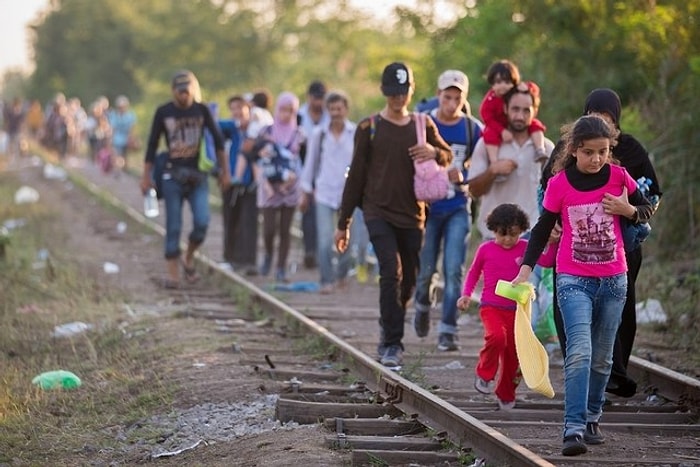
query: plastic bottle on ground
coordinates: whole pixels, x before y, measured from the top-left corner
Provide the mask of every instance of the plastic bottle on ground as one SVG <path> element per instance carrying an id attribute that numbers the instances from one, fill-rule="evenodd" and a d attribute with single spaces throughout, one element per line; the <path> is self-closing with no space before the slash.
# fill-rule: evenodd
<path id="1" fill-rule="evenodd" d="M 82 384 L 80 378 L 72 372 L 64 370 L 56 370 L 42 373 L 33 378 L 32 384 L 39 386 L 42 389 L 53 389 L 57 388 L 70 389 L 74 389 L 78 387 Z"/>

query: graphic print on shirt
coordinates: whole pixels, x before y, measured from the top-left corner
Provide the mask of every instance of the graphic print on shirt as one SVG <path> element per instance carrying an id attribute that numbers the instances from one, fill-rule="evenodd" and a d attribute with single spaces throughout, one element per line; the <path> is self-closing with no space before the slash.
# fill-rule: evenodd
<path id="1" fill-rule="evenodd" d="M 589 264 L 601 264 L 610 263 L 616 260 L 616 239 L 614 229 L 614 219 L 612 215 L 605 213 L 601 203 L 588 204 L 571 206 L 567 210 L 572 233 L 572 258 L 574 262 Z"/>
<path id="2" fill-rule="evenodd" d="M 167 140 L 169 145 L 170 157 L 174 159 L 178 158 L 193 157 L 199 154 L 200 139 L 202 135 L 202 130 L 204 123 L 203 117 L 200 116 L 196 117 L 188 117 L 182 118 L 166 117 L 164 123 L 167 134 Z"/>
<path id="3" fill-rule="evenodd" d="M 452 167 L 462 170 L 465 168 L 464 163 L 467 158 L 467 145 L 463 144 L 455 143 L 450 144 L 453 155 Z"/>

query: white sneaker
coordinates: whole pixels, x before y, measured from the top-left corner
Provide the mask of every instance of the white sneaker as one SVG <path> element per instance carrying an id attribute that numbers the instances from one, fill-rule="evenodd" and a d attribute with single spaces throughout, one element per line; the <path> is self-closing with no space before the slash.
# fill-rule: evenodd
<path id="1" fill-rule="evenodd" d="M 482 378 L 477 375 L 476 374 L 475 379 L 474 386 L 477 391 L 483 394 L 491 394 L 492 392 L 492 388 L 490 382 L 488 382 Z"/>
<path id="2" fill-rule="evenodd" d="M 505 402 L 499 399 L 498 400 L 498 404 L 499 410 L 505 411 L 509 411 L 513 409 L 515 406 L 516 402 L 514 401 L 509 402 Z"/>

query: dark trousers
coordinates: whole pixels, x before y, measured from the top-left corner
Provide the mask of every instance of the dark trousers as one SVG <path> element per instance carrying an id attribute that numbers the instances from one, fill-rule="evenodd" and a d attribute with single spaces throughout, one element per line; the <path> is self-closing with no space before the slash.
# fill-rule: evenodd
<path id="1" fill-rule="evenodd" d="M 240 205 L 241 212 L 239 221 L 235 235 L 236 241 L 233 250 L 233 262 L 237 265 L 252 267 L 256 267 L 257 262 L 258 240 L 258 217 L 257 196 L 256 189 L 253 187 L 238 197 L 237 201 Z"/>
<path id="2" fill-rule="evenodd" d="M 309 204 L 307 210 L 302 215 L 302 225 L 301 225 L 303 240 L 305 261 L 312 261 L 306 264 L 307 267 L 314 266 L 316 262 L 317 250 L 317 237 L 316 214 L 316 210 L 315 201 L 312 199 Z"/>
<path id="3" fill-rule="evenodd" d="M 366 221 L 369 236 L 379 265 L 380 283 L 380 294 L 379 298 L 380 314 L 379 322 L 384 346 L 400 345 L 403 350 L 404 321 L 407 303 L 413 295 L 416 284 L 417 273 L 419 268 L 419 255 L 422 244 L 423 230 L 416 228 L 398 228 L 381 219 L 374 219 Z"/>
<path id="4" fill-rule="evenodd" d="M 272 208 L 270 207 L 262 209 L 263 215 L 263 235 L 266 264 L 271 264 L 272 259 L 275 235 L 279 235 L 279 241 L 277 261 L 277 267 L 278 271 L 286 271 L 288 255 L 289 253 L 291 233 L 290 230 L 296 206 L 282 206 Z"/>
<path id="5" fill-rule="evenodd" d="M 223 240 L 223 257 L 226 262 L 230 263 L 234 263 L 234 252 L 235 246 L 238 240 L 236 234 L 238 233 L 242 208 L 242 203 L 239 202 L 239 198 L 245 190 L 245 188 L 235 184 L 222 193 Z"/>
<path id="6" fill-rule="evenodd" d="M 613 353 L 613 365 L 611 373 L 609 387 L 619 387 L 623 390 L 618 392 L 633 395 L 637 384 L 627 376 L 627 367 L 635 339 L 637 326 L 636 317 L 636 282 L 643 259 L 642 248 L 640 247 L 631 252 L 626 252 L 627 270 L 627 279 L 628 283 L 626 299 L 623 310 L 621 322 L 616 337 Z M 554 320 L 563 356 L 566 357 L 566 337 L 562 318 L 557 301 L 556 278 L 554 278 L 554 294 L 553 298 Z"/>

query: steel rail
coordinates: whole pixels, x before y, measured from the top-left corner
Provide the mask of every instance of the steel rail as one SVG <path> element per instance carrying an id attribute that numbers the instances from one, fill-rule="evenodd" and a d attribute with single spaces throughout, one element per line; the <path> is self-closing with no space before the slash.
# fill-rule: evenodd
<path id="1" fill-rule="evenodd" d="M 203 253 L 198 253 L 197 260 L 239 286 L 247 290 L 256 303 L 264 310 L 282 320 L 297 323 L 337 349 L 350 369 L 365 380 L 367 386 L 385 396 L 386 400 L 427 426 L 446 433 L 448 439 L 457 445 L 471 448 L 475 454 L 491 462 L 512 465 L 537 466 L 552 466 L 553 464 L 505 436 L 497 430 L 383 366 L 300 312 L 265 291 L 235 272 L 223 269 L 214 261 Z M 652 393 L 667 399 L 696 407 L 700 398 L 700 381 L 636 357 L 630 357 L 629 374 L 634 377 Z M 162 226 L 142 215 L 140 211 L 128 205 L 116 196 L 92 182 L 77 171 L 68 169 L 69 176 L 75 185 L 83 187 L 98 198 L 123 211 L 137 222 L 164 236 L 164 230 Z"/>
<path id="2" fill-rule="evenodd" d="M 510 465 L 550 467 L 554 465 L 487 425 L 380 364 L 303 314 L 234 272 L 222 269 L 216 262 L 199 251 L 196 255 L 198 261 L 247 290 L 264 310 L 278 317 L 298 323 L 339 350 L 349 368 L 363 378 L 370 389 L 385 394 L 390 402 L 408 415 L 416 415 L 419 421 L 434 429 L 447 432 L 448 439 L 457 445 L 470 447 L 478 456 L 493 462 L 499 462 Z M 68 170 L 69 177 L 74 184 L 83 187 L 96 197 L 123 211 L 137 222 L 164 236 L 164 229 L 118 198 L 72 170 Z"/>

